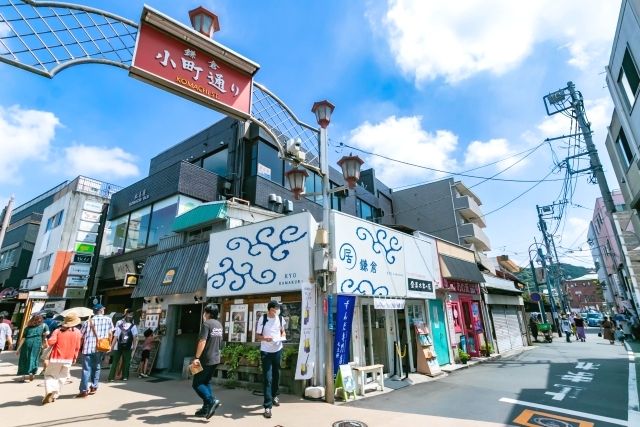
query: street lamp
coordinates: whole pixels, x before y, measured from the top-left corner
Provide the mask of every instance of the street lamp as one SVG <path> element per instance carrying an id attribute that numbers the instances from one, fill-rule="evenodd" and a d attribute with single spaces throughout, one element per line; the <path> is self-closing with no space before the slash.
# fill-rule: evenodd
<path id="1" fill-rule="evenodd" d="M 220 30 L 218 16 L 205 8 L 201 6 L 189 11 L 190 20 L 193 28 L 200 33 L 212 39 L 214 33 Z"/>

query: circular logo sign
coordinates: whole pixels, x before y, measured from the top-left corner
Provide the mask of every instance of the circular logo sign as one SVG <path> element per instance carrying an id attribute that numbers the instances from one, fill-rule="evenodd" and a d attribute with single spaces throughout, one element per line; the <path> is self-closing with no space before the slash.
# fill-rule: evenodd
<path id="1" fill-rule="evenodd" d="M 539 302 L 541 299 L 541 297 L 539 293 L 531 293 L 530 296 L 532 301 L 537 302 Z"/>

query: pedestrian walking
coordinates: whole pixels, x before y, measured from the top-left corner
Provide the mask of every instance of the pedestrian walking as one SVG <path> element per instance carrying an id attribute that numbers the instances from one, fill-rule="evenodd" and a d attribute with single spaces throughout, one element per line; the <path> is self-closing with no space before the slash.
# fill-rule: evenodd
<path id="1" fill-rule="evenodd" d="M 45 396 L 42 402 L 43 405 L 53 402 L 58 398 L 64 384 L 70 374 L 71 365 L 75 362 L 80 352 L 82 336 L 80 332 L 76 327 L 81 321 L 76 313 L 72 312 L 65 316 L 61 327 L 56 329 L 48 340 L 48 345 L 52 347 L 48 366 L 45 372 L 45 379 L 44 384 L 45 392 Z"/>
<path id="2" fill-rule="evenodd" d="M 585 329 L 585 325 L 584 320 L 580 314 L 577 314 L 574 321 L 576 329 L 576 333 L 577 339 L 581 341 L 581 342 L 585 342 L 586 340 Z"/>
<path id="3" fill-rule="evenodd" d="M 566 315 L 562 315 L 561 322 L 561 328 L 566 338 L 566 342 L 571 342 L 570 335 L 571 337 L 572 332 L 571 323 L 567 317 Z"/>
<path id="4" fill-rule="evenodd" d="M 539 332 L 538 327 L 538 323 L 535 316 L 534 318 L 533 314 L 530 318 L 529 323 L 529 327 L 532 335 L 536 343 L 537 341 L 538 343 L 538 334 Z"/>
<path id="5" fill-rule="evenodd" d="M 613 345 L 615 341 L 615 335 L 614 337 L 615 328 L 614 324 L 610 318 L 611 317 L 604 317 L 604 320 L 601 325 L 602 333 L 604 339 L 607 340 Z"/>
<path id="6" fill-rule="evenodd" d="M 112 363 L 107 381 L 114 381 L 120 360 L 122 360 L 122 380 L 127 381 L 129 377 L 129 371 L 132 353 L 136 350 L 138 332 L 137 328 L 133 321 L 133 313 L 130 309 L 126 309 L 124 318 L 116 322 L 113 344 L 112 359 Z"/>
<path id="7" fill-rule="evenodd" d="M 625 337 L 626 339 L 622 326 L 618 326 L 615 332 L 615 339 L 618 341 L 623 345 L 624 345 Z"/>
<path id="8" fill-rule="evenodd" d="M 141 359 L 139 367 L 139 378 L 147 378 L 148 376 L 147 371 L 150 367 L 147 366 L 149 362 L 150 354 L 155 338 L 153 334 L 153 330 L 149 328 L 143 333 L 145 338 L 142 347 Z"/>
<path id="9" fill-rule="evenodd" d="M 17 375 L 22 375 L 22 382 L 32 382 L 39 366 L 41 352 L 46 346 L 46 338 L 49 334 L 48 328 L 41 315 L 37 314 L 29 319 L 22 336 L 17 345 L 16 353 L 19 357 Z"/>
<path id="10" fill-rule="evenodd" d="M 85 322 L 81 329 L 82 341 L 82 371 L 79 392 L 75 397 L 82 398 L 95 394 L 98 390 L 100 377 L 101 367 L 104 356 L 111 348 L 112 336 L 114 328 L 111 318 L 104 315 L 105 307 L 101 304 L 96 304 L 93 308 L 94 316 Z"/>
<path id="11" fill-rule="evenodd" d="M 283 318 L 279 313 L 279 304 L 275 301 L 270 301 L 267 306 L 267 313 L 264 314 L 262 320 L 257 322 L 256 339 L 260 341 L 261 359 L 261 363 L 263 374 L 263 388 L 264 400 L 263 404 L 264 410 L 263 416 L 271 419 L 273 406 L 279 406 L 279 375 L 281 355 L 283 346 L 283 342 L 286 338 L 285 333 L 285 323 Z"/>
<path id="12" fill-rule="evenodd" d="M 13 345 L 12 336 L 12 329 L 8 324 L 4 322 L 4 313 L 0 313 L 0 353 L 5 349 L 10 350 Z"/>
<path id="13" fill-rule="evenodd" d="M 192 361 L 192 365 L 199 366 L 203 369 L 193 375 L 192 387 L 196 393 L 203 401 L 203 406 L 194 415 L 208 419 L 214 415 L 216 410 L 221 404 L 220 400 L 215 397 L 213 389 L 210 382 L 216 367 L 220 362 L 220 348 L 223 337 L 223 328 L 221 324 L 218 320 L 219 310 L 216 305 L 208 305 L 204 308 L 203 321 L 196 347 L 194 360 Z"/>

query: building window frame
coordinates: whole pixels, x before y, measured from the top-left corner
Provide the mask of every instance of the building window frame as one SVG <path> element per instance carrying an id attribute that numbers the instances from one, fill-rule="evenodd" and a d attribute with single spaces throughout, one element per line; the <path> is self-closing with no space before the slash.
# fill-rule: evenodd
<path id="1" fill-rule="evenodd" d="M 640 73 L 637 66 L 630 49 L 626 46 L 618 77 L 617 82 L 628 104 L 628 107 L 630 111 L 634 108 L 635 103 L 638 98 L 638 93 L 640 89 Z"/>
<path id="2" fill-rule="evenodd" d="M 55 214 L 48 218 L 46 226 L 45 231 L 49 231 L 61 225 L 64 212 L 64 210 L 60 210 Z"/>
<path id="3" fill-rule="evenodd" d="M 630 167 L 633 163 L 634 158 L 634 154 L 630 146 L 623 129 L 621 129 L 615 142 L 616 148 L 620 162 L 623 168 L 626 173 Z"/>

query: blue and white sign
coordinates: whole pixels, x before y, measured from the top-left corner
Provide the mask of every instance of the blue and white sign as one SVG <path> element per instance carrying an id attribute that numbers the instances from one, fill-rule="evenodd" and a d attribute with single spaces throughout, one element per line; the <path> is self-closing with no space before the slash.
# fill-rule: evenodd
<path id="1" fill-rule="evenodd" d="M 301 291 L 302 283 L 311 281 L 313 277 L 311 255 L 317 229 L 317 224 L 309 212 L 297 214 L 231 229 L 211 234 L 208 264 L 207 297 L 256 294 L 265 293 L 279 293 L 287 291 Z"/>
<path id="2" fill-rule="evenodd" d="M 332 235 L 335 251 L 337 293 L 389 297 L 402 297 L 435 299 L 435 289 L 440 285 L 440 274 L 435 239 L 425 236 L 415 237 L 354 217 L 333 210 Z"/>

